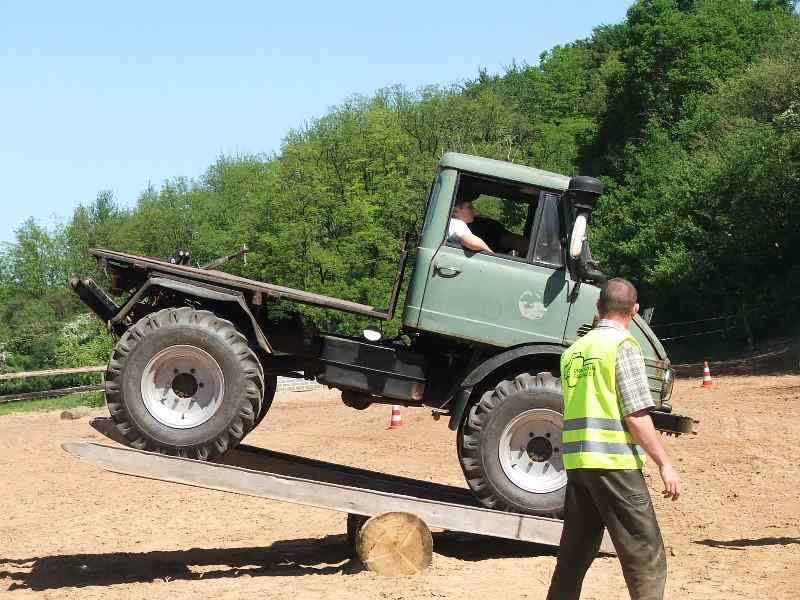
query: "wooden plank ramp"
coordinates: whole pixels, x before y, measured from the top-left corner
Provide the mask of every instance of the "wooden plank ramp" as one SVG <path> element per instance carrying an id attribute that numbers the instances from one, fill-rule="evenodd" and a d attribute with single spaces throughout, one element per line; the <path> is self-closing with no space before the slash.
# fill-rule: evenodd
<path id="1" fill-rule="evenodd" d="M 63 449 L 75 457 L 112 472 L 227 492 L 317 507 L 355 515 L 372 516 L 394 512 L 409 513 L 420 517 L 429 527 L 558 546 L 563 523 L 557 519 L 490 510 L 477 505 L 470 492 L 462 488 L 390 475 L 304 458 L 243 445 L 225 455 L 221 462 L 206 462 L 90 442 L 70 442 L 62 445 Z M 613 546 L 606 535 L 601 552 L 614 553 Z"/>

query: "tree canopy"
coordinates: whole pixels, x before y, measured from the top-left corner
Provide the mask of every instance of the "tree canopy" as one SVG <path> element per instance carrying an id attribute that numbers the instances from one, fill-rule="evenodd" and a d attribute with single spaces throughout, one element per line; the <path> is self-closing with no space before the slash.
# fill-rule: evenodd
<path id="1" fill-rule="evenodd" d="M 800 215 L 800 24 L 794 2 L 782 0 L 639 0 L 630 7 L 625 22 L 597 27 L 590 37 L 543 52 L 535 64 L 513 62 L 502 74 L 479 73 L 470 81 L 409 91 L 400 86 L 345 100 L 325 115 L 287 133 L 279 152 L 269 156 L 221 156 L 198 179 L 174 179 L 144 190 L 131 208 L 121 205 L 110 191 L 102 191 L 59 226 L 49 227 L 28 220 L 16 231 L 16 241 L 0 249 L 0 371 L 63 365 L 80 360 L 103 360 L 108 350 L 98 326 L 79 317 L 84 310 L 66 288 L 71 273 L 94 273 L 85 250 L 95 245 L 162 257 L 185 245 L 201 264 L 248 244 L 248 265 L 235 263 L 226 268 L 250 277 L 376 305 L 387 301 L 403 232 L 418 230 L 434 166 L 444 152 L 452 150 L 517 162 L 571 175 L 579 173 L 603 176 L 608 189 L 593 219 L 592 246 L 607 272 L 632 279 L 662 320 L 691 319 L 710 310 L 719 315 L 800 295 L 800 263 L 792 255 L 800 240 L 796 224 Z M 334 330 L 353 331 L 357 318 L 307 307 L 308 314 Z"/>

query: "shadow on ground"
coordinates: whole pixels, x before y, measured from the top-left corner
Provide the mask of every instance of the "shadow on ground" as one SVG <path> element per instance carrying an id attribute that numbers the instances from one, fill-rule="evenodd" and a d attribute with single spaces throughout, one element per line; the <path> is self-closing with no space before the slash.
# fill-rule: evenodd
<path id="1" fill-rule="evenodd" d="M 782 545 L 792 545 L 796 544 L 800 545 L 800 538 L 796 537 L 765 537 L 761 538 L 724 540 L 719 540 L 707 539 L 694 541 L 694 543 L 716 548 L 737 549 L 741 550 L 748 547 Z"/>
<path id="2" fill-rule="evenodd" d="M 344 534 L 317 539 L 301 539 L 277 542 L 267 547 L 221 548 L 196 548 L 180 550 L 133 553 L 80 554 L 47 556 L 17 559 L 0 558 L 0 578 L 7 577 L 13 581 L 8 590 L 24 589 L 41 590 L 73 587 L 100 586 L 160 580 L 194 580 L 227 578 L 246 574 L 252 576 L 300 576 L 308 574 L 323 574 L 342 573 L 361 568 L 350 559 L 349 547 Z"/>
<path id="3" fill-rule="evenodd" d="M 557 548 L 533 543 L 455 532 L 442 532 L 433 534 L 435 553 L 441 555 L 466 561 L 478 561 L 501 558 L 543 556 L 556 556 Z"/>
<path id="4" fill-rule="evenodd" d="M 331 535 L 327 537 L 279 541 L 265 547 L 223 548 L 195 548 L 184 550 L 156 551 L 136 553 L 75 554 L 22 558 L 0 558 L 0 579 L 9 578 L 12 582 L 7 591 L 26 589 L 39 591 L 62 588 L 111 585 L 153 581 L 218 579 L 247 575 L 252 577 L 269 576 L 292 576 L 359 573 L 363 568 L 359 561 L 351 557 L 352 551 L 346 535 Z M 554 555 L 555 549 L 534 544 L 450 532 L 434 533 L 434 549 L 437 554 L 468 561 L 477 561 L 497 558 Z"/>

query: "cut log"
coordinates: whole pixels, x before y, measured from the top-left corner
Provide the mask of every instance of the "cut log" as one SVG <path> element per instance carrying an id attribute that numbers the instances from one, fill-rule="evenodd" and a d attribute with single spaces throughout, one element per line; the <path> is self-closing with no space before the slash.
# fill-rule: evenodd
<path id="1" fill-rule="evenodd" d="M 391 576 L 405 576 L 418 574 L 430 565 L 432 558 L 432 537 L 429 529 L 425 523 L 415 515 L 401 512 L 393 512 L 379 515 L 371 518 L 361 527 L 356 539 L 356 547 L 359 558 L 369 570 L 382 575 Z"/>

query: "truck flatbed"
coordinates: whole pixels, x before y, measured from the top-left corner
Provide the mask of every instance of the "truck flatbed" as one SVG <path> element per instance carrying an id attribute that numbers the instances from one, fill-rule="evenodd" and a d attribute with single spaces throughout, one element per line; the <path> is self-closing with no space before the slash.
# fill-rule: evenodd
<path id="1" fill-rule="evenodd" d="M 88 252 L 100 261 L 110 264 L 116 263 L 125 266 L 130 266 L 144 271 L 149 275 L 170 275 L 197 282 L 228 287 L 242 292 L 259 293 L 278 300 L 285 299 L 319 307 L 332 309 L 382 320 L 391 320 L 391 310 L 385 310 L 371 306 L 323 295 L 250 279 L 215 270 L 175 264 L 163 260 L 104 249 L 92 249 Z"/>
<path id="2" fill-rule="evenodd" d="M 367 517 L 394 512 L 403 512 L 416 515 L 430 527 L 555 546 L 559 545 L 563 522 L 557 519 L 490 510 L 477 505 L 468 489 L 390 475 L 279 453 L 242 444 L 217 462 L 207 462 L 90 442 L 63 443 L 63 449 L 75 457 L 112 472 L 227 492 L 317 507 Z M 613 546 L 606 535 L 601 552 L 614 553 Z"/>

